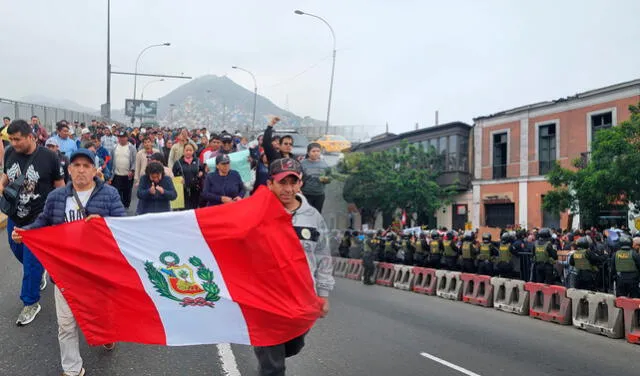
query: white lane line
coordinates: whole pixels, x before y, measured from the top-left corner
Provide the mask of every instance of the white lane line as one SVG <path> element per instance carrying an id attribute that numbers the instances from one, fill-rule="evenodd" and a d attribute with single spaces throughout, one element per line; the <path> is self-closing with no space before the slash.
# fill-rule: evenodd
<path id="1" fill-rule="evenodd" d="M 432 360 L 446 366 L 451 368 L 464 374 L 470 376 L 480 376 L 479 374 L 475 373 L 464 368 L 456 365 L 444 360 L 430 354 L 423 352 L 419 354 L 424 357 Z"/>
<path id="2" fill-rule="evenodd" d="M 217 347 L 223 373 L 223 375 L 230 376 L 242 376 L 238 369 L 235 357 L 232 350 L 230 344 L 219 344 L 215 346 Z"/>

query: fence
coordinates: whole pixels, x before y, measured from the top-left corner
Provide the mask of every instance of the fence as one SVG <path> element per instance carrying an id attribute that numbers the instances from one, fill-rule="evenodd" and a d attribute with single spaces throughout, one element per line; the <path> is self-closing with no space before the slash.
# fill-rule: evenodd
<path id="1" fill-rule="evenodd" d="M 302 127 L 298 128 L 299 132 L 305 135 L 311 140 L 315 140 L 327 134 L 332 135 L 339 135 L 344 137 L 353 142 L 359 142 L 370 138 L 385 131 L 385 125 L 337 125 L 335 126 L 329 126 L 329 131 L 326 133 L 326 127 L 324 126 Z"/>
<path id="2" fill-rule="evenodd" d="M 33 115 L 38 116 L 43 126 L 50 132 L 54 129 L 56 122 L 62 120 L 83 122 L 88 125 L 93 119 L 101 121 L 105 119 L 96 114 L 87 113 L 74 111 L 66 109 L 41 105 L 16 101 L 4 98 L 0 98 L 0 117 L 8 116 L 12 119 L 23 119 L 28 121 Z"/>

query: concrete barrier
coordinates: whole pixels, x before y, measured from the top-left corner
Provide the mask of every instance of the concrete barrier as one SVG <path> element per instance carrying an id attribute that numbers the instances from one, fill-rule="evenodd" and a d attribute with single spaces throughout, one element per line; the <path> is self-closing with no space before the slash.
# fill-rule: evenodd
<path id="1" fill-rule="evenodd" d="M 393 286 L 397 289 L 410 291 L 412 289 L 414 280 L 414 275 L 412 272 L 412 267 L 403 265 L 394 265 L 395 275 L 394 285 Z"/>
<path id="2" fill-rule="evenodd" d="M 376 284 L 384 286 L 393 287 L 395 277 L 395 273 L 394 264 L 386 263 L 378 263 L 378 269 L 376 275 Z"/>
<path id="3" fill-rule="evenodd" d="M 463 273 L 459 276 L 463 283 L 462 300 L 468 303 L 488 307 L 493 307 L 493 295 L 494 291 L 491 282 L 491 277 L 484 275 L 465 273 Z"/>
<path id="4" fill-rule="evenodd" d="M 529 315 L 534 318 L 540 319 L 545 321 L 554 322 L 563 325 L 570 325 L 572 321 L 571 312 L 572 312 L 571 299 L 566 296 L 566 288 L 561 286 L 549 285 L 530 282 L 525 284 L 525 289 L 530 292 L 530 296 Z"/>
<path id="5" fill-rule="evenodd" d="M 337 257 L 336 257 L 334 258 L 333 258 L 335 262 L 334 267 L 334 276 L 337 277 L 342 278 L 346 278 L 346 275 L 348 271 L 348 263 L 349 259 Z"/>
<path id="6" fill-rule="evenodd" d="M 414 280 L 413 291 L 417 293 L 429 295 L 435 295 L 436 293 L 437 281 L 436 270 L 434 269 L 418 267 L 413 267 L 411 271 L 414 276 Z"/>
<path id="7" fill-rule="evenodd" d="M 350 259 L 348 262 L 348 271 L 346 275 L 346 278 L 356 280 L 362 280 L 363 270 L 363 263 L 361 259 Z"/>
<path id="8" fill-rule="evenodd" d="M 514 280 L 496 277 L 490 279 L 493 287 L 494 302 L 493 303 L 495 308 L 503 311 L 520 315 L 528 315 L 529 311 L 529 305 L 530 293 L 525 288 L 525 282 L 520 280 Z"/>
<path id="9" fill-rule="evenodd" d="M 624 317 L 623 310 L 615 306 L 615 296 L 609 294 L 597 293 L 592 291 L 575 289 L 572 288 L 567 290 L 567 296 L 572 300 L 572 320 L 573 326 L 591 333 L 599 334 L 612 338 L 623 338 L 624 334 Z"/>
<path id="10" fill-rule="evenodd" d="M 461 273 L 442 270 L 437 270 L 436 275 L 438 278 L 438 285 L 436 293 L 439 297 L 446 299 L 460 301 L 462 298 L 462 293 L 463 283 L 460 277 Z"/>
<path id="11" fill-rule="evenodd" d="M 623 297 L 617 297 L 615 303 L 616 307 L 624 310 L 624 320 L 625 334 L 626 338 L 629 343 L 640 344 L 640 299 L 635 299 Z"/>

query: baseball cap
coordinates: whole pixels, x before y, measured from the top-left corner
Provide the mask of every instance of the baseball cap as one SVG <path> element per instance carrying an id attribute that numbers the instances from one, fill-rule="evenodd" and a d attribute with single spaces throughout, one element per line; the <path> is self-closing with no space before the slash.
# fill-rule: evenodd
<path id="1" fill-rule="evenodd" d="M 122 131 L 117 132 L 117 136 L 120 137 L 126 137 L 128 136 L 126 131 L 124 130 L 120 130 Z"/>
<path id="2" fill-rule="evenodd" d="M 226 142 L 233 142 L 233 138 L 232 136 L 228 134 L 225 134 L 221 136 L 221 140 L 223 143 Z"/>
<path id="3" fill-rule="evenodd" d="M 82 135 L 87 134 L 91 133 L 89 132 L 91 131 L 87 128 L 83 128 L 81 131 L 81 133 Z"/>
<path id="4" fill-rule="evenodd" d="M 91 151 L 82 147 L 71 154 L 69 161 L 73 162 L 77 157 L 82 156 L 89 158 L 90 161 L 95 162 L 95 154 Z"/>
<path id="5" fill-rule="evenodd" d="M 56 139 L 52 137 L 52 138 L 47 139 L 45 143 L 45 146 L 59 146 L 59 144 Z"/>
<path id="6" fill-rule="evenodd" d="M 274 161 L 270 164 L 269 169 L 269 174 L 271 178 L 275 181 L 279 181 L 285 178 L 291 174 L 301 180 L 302 169 L 300 163 L 294 159 L 290 158 L 282 158 Z"/>
<path id="7" fill-rule="evenodd" d="M 226 154 L 221 154 L 217 156 L 216 157 L 216 165 L 219 164 L 226 164 L 230 163 L 230 159 L 228 155 Z"/>

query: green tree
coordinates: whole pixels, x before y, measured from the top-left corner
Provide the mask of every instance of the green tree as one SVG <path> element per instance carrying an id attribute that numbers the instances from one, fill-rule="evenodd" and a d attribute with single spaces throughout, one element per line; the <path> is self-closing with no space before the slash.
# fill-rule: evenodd
<path id="1" fill-rule="evenodd" d="M 399 208 L 405 209 L 410 213 L 418 213 L 419 218 L 426 218 L 433 215 L 436 210 L 445 204 L 449 203 L 455 191 L 452 187 L 442 187 L 435 181 L 442 172 L 442 158 L 432 149 L 425 151 L 421 146 L 411 145 L 404 142 L 397 147 L 387 151 L 377 152 L 367 154 L 361 153 L 352 153 L 347 155 L 339 168 L 341 172 L 347 175 L 344 188 L 343 195 L 346 201 L 355 203 L 361 212 L 363 222 L 372 224 L 378 214 L 382 212 L 385 226 L 389 225 L 394 211 Z"/>
<path id="2" fill-rule="evenodd" d="M 547 193 L 544 198 L 543 206 L 546 210 L 560 212 L 569 209 L 574 212 L 579 211 L 583 223 L 590 224 L 596 223 L 599 213 L 615 205 L 625 206 L 631 203 L 639 207 L 640 201 L 640 185 L 637 180 L 640 175 L 640 108 L 636 106 L 630 106 L 631 118 L 617 126 L 598 131 L 593 137 L 591 157 L 574 160 L 571 168 L 562 168 L 557 164 L 550 172 L 547 177 L 554 189 Z"/>

